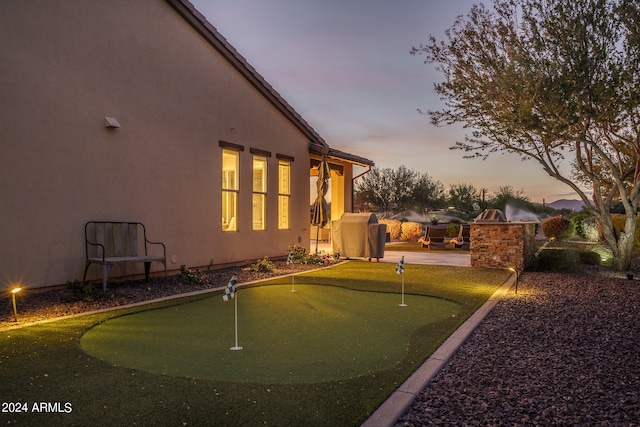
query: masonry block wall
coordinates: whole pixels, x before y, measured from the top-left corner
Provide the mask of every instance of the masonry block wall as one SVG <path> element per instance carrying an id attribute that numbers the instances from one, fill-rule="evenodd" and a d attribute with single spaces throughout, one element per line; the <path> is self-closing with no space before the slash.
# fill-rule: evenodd
<path id="1" fill-rule="evenodd" d="M 500 269 L 513 267 L 519 271 L 523 270 L 532 259 L 535 253 L 535 239 L 536 223 L 531 222 L 497 223 L 472 223 L 470 229 L 470 246 L 471 266 L 489 268 Z"/>

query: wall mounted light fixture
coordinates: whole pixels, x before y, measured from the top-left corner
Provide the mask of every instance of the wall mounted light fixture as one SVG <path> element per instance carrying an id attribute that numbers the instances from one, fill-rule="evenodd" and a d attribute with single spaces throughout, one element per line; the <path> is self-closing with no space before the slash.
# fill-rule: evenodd
<path id="1" fill-rule="evenodd" d="M 105 127 L 108 128 L 113 129 L 120 128 L 121 126 L 117 119 L 113 117 L 110 117 L 106 116 L 105 119 Z"/>

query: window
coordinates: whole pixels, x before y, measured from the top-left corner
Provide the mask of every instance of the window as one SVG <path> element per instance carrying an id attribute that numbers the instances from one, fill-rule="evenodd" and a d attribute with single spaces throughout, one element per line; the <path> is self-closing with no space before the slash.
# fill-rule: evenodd
<path id="1" fill-rule="evenodd" d="M 239 154 L 237 151 L 223 150 L 222 159 L 222 227 L 223 231 L 238 231 L 237 221 L 238 215 L 238 195 L 239 189 L 238 182 Z"/>
<path id="2" fill-rule="evenodd" d="M 252 208 L 253 230 L 266 230 L 266 212 L 267 178 L 267 158 L 259 156 L 253 156 L 253 191 Z"/>
<path id="3" fill-rule="evenodd" d="M 280 160 L 279 165 L 278 192 L 278 229 L 290 229 L 290 162 L 281 160 Z"/>

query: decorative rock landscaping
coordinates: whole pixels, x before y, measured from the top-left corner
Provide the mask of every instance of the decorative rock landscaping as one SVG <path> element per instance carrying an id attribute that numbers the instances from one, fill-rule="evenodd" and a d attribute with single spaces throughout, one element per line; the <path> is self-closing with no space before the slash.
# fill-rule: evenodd
<path id="1" fill-rule="evenodd" d="M 471 337 L 420 395 L 398 426 L 452 425 L 537 426 L 561 425 L 637 426 L 640 419 L 640 358 L 637 353 L 640 343 L 640 285 L 638 281 L 592 274 L 526 273 L 521 276 L 517 294 L 511 292 L 499 303 Z"/>

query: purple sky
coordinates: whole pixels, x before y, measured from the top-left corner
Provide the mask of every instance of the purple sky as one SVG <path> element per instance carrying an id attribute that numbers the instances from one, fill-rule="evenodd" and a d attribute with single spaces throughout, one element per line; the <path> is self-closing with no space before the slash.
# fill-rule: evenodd
<path id="1" fill-rule="evenodd" d="M 404 166 L 428 174 L 445 185 L 467 183 L 494 192 L 502 185 L 510 185 L 516 190 L 522 189 L 532 201 L 541 202 L 543 198 L 548 202 L 563 198 L 576 198 L 568 187 L 547 176 L 537 164 L 511 155 L 494 155 L 487 160 L 462 159 L 463 152 L 448 150 L 455 142 L 463 140 L 465 133 L 461 126 L 437 128 L 416 110 L 440 109 L 443 104 L 433 90 L 433 83 L 442 79 L 433 66 L 423 64 L 423 58 L 408 54 L 411 48 L 427 41 L 429 34 L 442 38 L 457 16 L 466 14 L 474 0 L 321 0 L 191 0 L 194 5 L 248 61 L 304 118 L 332 147 L 372 159 L 380 168 Z"/>

